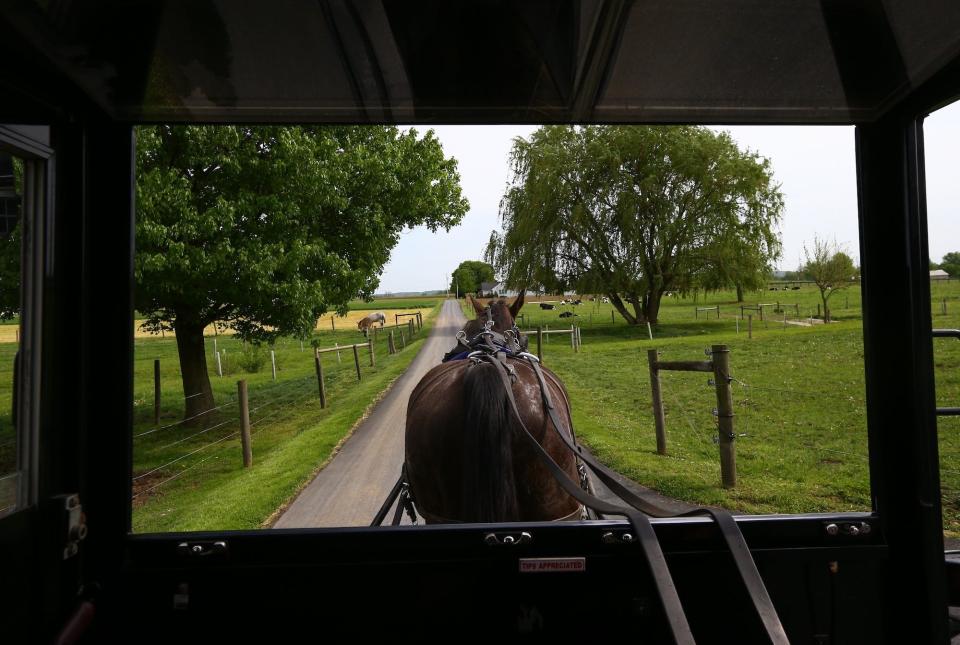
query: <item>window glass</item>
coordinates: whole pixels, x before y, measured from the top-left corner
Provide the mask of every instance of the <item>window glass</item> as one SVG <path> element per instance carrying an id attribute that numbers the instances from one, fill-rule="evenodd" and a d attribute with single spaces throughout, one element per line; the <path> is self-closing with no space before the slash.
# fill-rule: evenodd
<path id="1" fill-rule="evenodd" d="M 566 431 L 568 404 L 579 443 L 651 498 L 677 511 L 693 504 L 719 505 L 741 513 L 870 511 L 853 127 L 438 127 L 431 131 L 401 127 L 150 126 L 137 129 L 137 220 L 133 498 L 134 532 L 370 525 L 382 510 L 383 523 L 498 519 L 580 519 L 578 507 L 552 483 L 536 488 L 545 467 L 533 459 L 499 380 L 490 380 L 469 356 L 488 321 L 500 333 L 491 340 L 521 358 L 507 359 L 527 387 L 512 388 L 526 425 L 574 480 L 603 496 L 604 487 L 561 448 L 543 407 L 536 373 L 512 341 L 511 318 L 545 368 L 547 387 Z M 413 504 L 386 504 L 405 463 Z"/>
<path id="2" fill-rule="evenodd" d="M 955 103 L 930 115 L 924 122 L 924 136 L 930 266 L 931 309 L 933 329 L 960 330 L 960 219 L 957 215 L 957 205 L 960 195 L 956 180 L 956 144 L 960 139 L 960 106 Z M 945 542 L 948 549 L 960 549 L 960 417 L 940 415 L 937 420 L 941 467 L 940 472 Z M 936 399 L 938 408 L 960 408 L 960 339 L 946 337 L 933 340 Z"/>
<path id="3" fill-rule="evenodd" d="M 0 151 L 0 516 L 11 512 L 17 508 L 21 474 L 18 437 L 13 414 L 15 361 L 19 347 L 20 325 L 20 283 L 21 239 L 20 231 L 24 168 L 22 160 L 6 152 Z"/>

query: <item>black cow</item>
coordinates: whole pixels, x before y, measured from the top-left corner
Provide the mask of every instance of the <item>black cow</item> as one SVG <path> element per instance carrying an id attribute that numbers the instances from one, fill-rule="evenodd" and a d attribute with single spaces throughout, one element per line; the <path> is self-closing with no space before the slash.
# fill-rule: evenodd
<path id="1" fill-rule="evenodd" d="M 560 313 L 559 316 L 561 318 L 568 318 L 578 316 L 572 312 L 568 311 L 566 312 Z"/>
<path id="2" fill-rule="evenodd" d="M 552 310 L 555 308 L 555 304 L 545 303 L 540 302 L 539 305 L 542 310 Z"/>

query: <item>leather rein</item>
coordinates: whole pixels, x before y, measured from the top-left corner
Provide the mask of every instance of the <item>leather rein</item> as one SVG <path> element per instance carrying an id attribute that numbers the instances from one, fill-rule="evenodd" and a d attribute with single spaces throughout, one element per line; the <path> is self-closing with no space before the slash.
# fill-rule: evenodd
<path id="1" fill-rule="evenodd" d="M 740 577 L 771 642 L 776 645 L 788 644 L 789 640 L 743 536 L 732 515 L 727 510 L 699 508 L 684 513 L 674 514 L 636 495 L 619 482 L 612 471 L 583 450 L 579 445 L 564 434 L 537 357 L 526 353 L 516 354 L 513 359 L 526 361 L 537 375 L 543 402 L 555 431 L 567 448 L 588 465 L 601 481 L 628 506 L 621 506 L 607 502 L 585 491 L 563 471 L 529 431 L 522 419 L 513 393 L 512 379 L 516 378 L 514 369 L 507 362 L 507 356 L 502 352 L 492 355 L 485 352 L 475 352 L 469 357 L 481 362 L 486 361 L 495 366 L 505 389 L 511 410 L 529 446 L 550 471 L 564 490 L 586 507 L 607 515 L 618 515 L 626 517 L 636 533 L 664 608 L 668 623 L 675 642 L 683 645 L 695 642 L 684 612 L 664 555 L 648 516 L 659 517 L 684 517 L 703 515 L 711 517 L 718 528 L 732 555 Z"/>

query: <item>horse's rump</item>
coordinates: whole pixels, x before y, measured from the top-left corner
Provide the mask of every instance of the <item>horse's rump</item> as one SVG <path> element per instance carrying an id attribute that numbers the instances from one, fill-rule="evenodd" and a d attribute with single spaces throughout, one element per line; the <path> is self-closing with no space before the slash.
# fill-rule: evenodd
<path id="1" fill-rule="evenodd" d="M 513 413 L 493 388 L 504 389 L 498 374 L 484 371 L 500 369 L 488 363 L 475 364 L 469 359 L 442 364 L 429 371 L 412 392 L 408 406 L 405 442 L 407 477 L 418 511 L 430 521 L 536 521 L 561 519 L 577 513 L 580 504 L 562 489 L 525 439 Z M 518 376 L 513 392 L 523 422 L 531 433 L 574 482 L 578 480 L 576 460 L 557 435 L 544 408 L 540 387 L 535 372 L 525 361 L 508 359 Z M 483 488 L 486 474 L 511 487 L 503 499 L 515 496 L 515 511 L 503 511 L 504 506 L 491 501 L 492 506 L 470 504 L 464 500 L 471 498 L 470 482 L 477 476 Z M 557 409 L 563 432 L 570 436 L 570 421 L 566 393 L 555 374 L 543 368 L 549 393 Z M 477 440 L 491 439 L 499 432 L 510 445 L 491 446 L 487 451 Z M 511 465 L 491 463 L 496 455 L 509 455 Z M 490 508 L 498 508 L 508 516 L 489 517 Z M 493 428 L 496 419 L 506 419 L 507 428 Z M 471 430 L 468 410 L 481 426 Z M 483 435 L 474 439 L 468 435 L 478 429 Z M 487 392 L 478 401 L 477 387 Z M 468 387 L 474 390 L 474 401 L 467 396 Z M 483 409 L 483 405 L 493 405 L 496 409 Z M 502 468 L 502 477 L 495 474 Z"/>

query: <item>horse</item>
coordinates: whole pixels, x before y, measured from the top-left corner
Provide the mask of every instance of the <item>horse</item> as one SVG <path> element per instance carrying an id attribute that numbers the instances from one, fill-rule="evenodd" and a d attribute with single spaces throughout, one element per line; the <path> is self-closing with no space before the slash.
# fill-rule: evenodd
<path id="1" fill-rule="evenodd" d="M 381 323 L 381 328 L 385 324 L 386 318 L 384 312 L 376 312 L 371 314 L 370 314 L 358 321 L 358 329 L 363 333 L 364 337 L 368 337 L 368 331 L 371 326 L 377 322 Z"/>
<path id="2" fill-rule="evenodd" d="M 543 394 L 532 360 L 515 345 L 512 353 L 503 358 L 506 368 L 475 355 L 459 360 L 451 360 L 431 369 L 414 389 L 409 398 L 405 434 L 405 476 L 416 510 L 429 523 L 535 521 L 581 519 L 582 505 L 565 492 L 524 436 L 516 414 L 539 444 L 574 483 L 580 479 L 577 459 L 558 435 L 559 431 L 571 442 L 573 438 L 568 395 L 557 375 L 541 367 L 547 392 L 556 409 L 560 427 L 555 429 L 544 407 Z M 522 294 L 509 306 L 503 299 L 486 304 L 472 301 L 479 318 L 466 326 L 483 330 L 489 323 L 493 323 L 487 338 L 512 338 L 514 319 L 523 303 Z M 509 384 L 518 410 L 514 413 L 505 385 Z M 514 372 L 515 378 L 508 377 L 503 370 Z"/>

